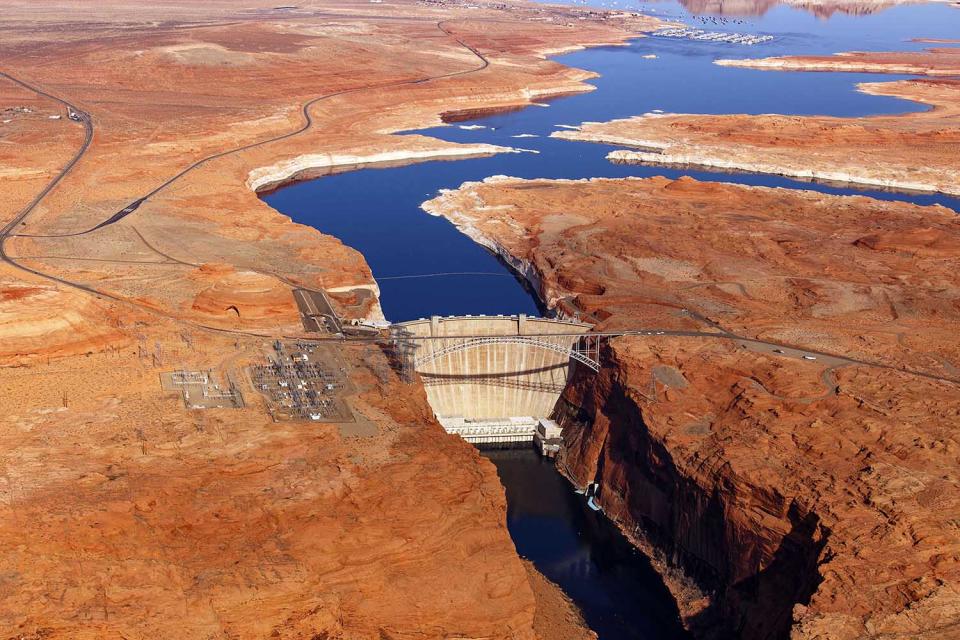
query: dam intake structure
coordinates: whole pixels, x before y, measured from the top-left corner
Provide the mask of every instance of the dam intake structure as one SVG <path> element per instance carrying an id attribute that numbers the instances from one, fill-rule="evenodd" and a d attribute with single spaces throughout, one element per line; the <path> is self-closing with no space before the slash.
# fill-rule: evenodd
<path id="1" fill-rule="evenodd" d="M 596 372 L 600 366 L 600 335 L 591 334 L 592 325 L 569 320 L 521 316 L 438 316 L 391 325 L 391 335 L 403 368 L 408 375 L 415 371 L 421 378 L 431 407 L 445 430 L 477 445 L 507 446 L 534 442 L 548 456 L 559 448 L 560 428 L 549 418 L 575 367 L 584 367 Z"/>

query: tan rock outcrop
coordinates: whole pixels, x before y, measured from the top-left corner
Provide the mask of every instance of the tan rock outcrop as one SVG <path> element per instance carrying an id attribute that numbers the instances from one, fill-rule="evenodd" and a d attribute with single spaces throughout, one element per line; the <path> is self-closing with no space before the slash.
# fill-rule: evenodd
<path id="1" fill-rule="evenodd" d="M 103 350 L 128 342 L 128 338 L 119 330 L 106 305 L 100 304 L 89 297 L 69 291 L 63 291 L 44 283 L 5 279 L 0 278 L 0 367 L 12 364 L 26 364 L 46 359 Z"/>
<path id="2" fill-rule="evenodd" d="M 289 286 L 269 276 L 251 271 L 238 271 L 230 265 L 203 265 L 190 275 L 194 279 L 209 284 L 198 293 L 193 302 L 191 309 L 207 316 L 217 323 L 225 322 L 232 326 L 242 327 L 246 321 L 253 319 L 259 324 L 268 322 L 276 326 L 295 326 L 299 323 L 300 313 L 291 295 Z"/>
<path id="3" fill-rule="evenodd" d="M 831 56 L 788 56 L 752 59 L 719 59 L 714 62 L 718 65 L 760 69 L 791 71 L 831 71 L 861 73 L 884 73 L 938 76 L 960 76 L 960 48 L 942 47 L 919 52 L 847 52 L 835 54 Z"/>

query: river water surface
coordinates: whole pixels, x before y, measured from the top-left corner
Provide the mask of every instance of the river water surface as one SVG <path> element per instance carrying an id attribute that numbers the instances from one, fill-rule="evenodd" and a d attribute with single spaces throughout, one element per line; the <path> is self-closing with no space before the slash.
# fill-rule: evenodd
<path id="1" fill-rule="evenodd" d="M 959 199 L 933 194 L 906 194 L 802 182 L 780 177 L 610 164 L 604 157 L 613 147 L 547 138 L 558 126 L 632 116 L 657 109 L 681 113 L 770 113 L 848 116 L 897 113 L 926 108 L 910 102 L 856 92 L 857 82 L 892 81 L 902 76 L 764 71 L 713 66 L 713 59 L 864 50 L 907 50 L 932 46 L 911 42 L 912 38 L 948 38 L 960 33 L 960 10 L 941 4 L 899 6 L 866 16 L 835 15 L 826 20 L 785 6 L 775 6 L 762 15 L 725 25 L 706 24 L 673 2 L 634 4 L 623 2 L 618 7 L 640 8 L 705 29 L 770 34 L 776 39 L 754 47 L 652 37 L 638 39 L 628 46 L 591 49 L 556 58 L 562 63 L 598 72 L 596 91 L 553 101 L 548 105 L 417 132 L 457 142 L 485 142 L 537 151 L 452 162 L 431 162 L 390 169 L 365 169 L 291 185 L 264 197 L 269 204 L 295 220 L 335 236 L 363 253 L 380 285 L 382 306 L 387 319 L 401 321 L 434 315 L 541 313 L 535 296 L 496 258 L 444 220 L 426 215 L 419 206 L 441 189 L 499 174 L 528 178 L 566 178 L 693 175 L 697 179 L 806 189 L 839 194 L 862 194 L 923 204 L 939 203 L 960 211 Z M 631 548 L 613 526 L 588 509 L 553 468 L 529 451 L 487 453 L 497 467 L 508 498 L 508 527 L 520 554 L 531 559 L 542 573 L 560 585 L 581 608 L 588 624 L 605 640 L 684 637 L 673 601 L 646 558 Z"/>

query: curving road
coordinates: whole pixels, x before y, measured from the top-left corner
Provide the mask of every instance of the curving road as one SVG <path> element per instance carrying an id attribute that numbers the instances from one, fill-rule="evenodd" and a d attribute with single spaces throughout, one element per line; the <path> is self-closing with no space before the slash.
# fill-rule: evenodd
<path id="1" fill-rule="evenodd" d="M 90 117 L 78 108 L 67 101 L 42 90 L 5 72 L 0 72 L 0 77 L 4 78 L 19 86 L 57 103 L 78 114 L 85 129 L 85 135 L 82 145 L 71 159 L 57 175 L 19 212 L 0 231 L 0 254 L 3 254 L 3 245 L 15 227 L 21 223 L 63 179 L 72 170 L 85 154 L 91 145 L 93 138 L 93 126 Z"/>
<path id="2" fill-rule="evenodd" d="M 92 118 L 87 114 L 66 100 L 45 91 L 5 72 L 0 72 L 0 76 L 15 84 L 57 103 L 78 114 L 85 130 L 84 140 L 81 146 L 70 160 L 32 200 L 23 208 L 5 225 L 0 230 L 0 260 L 14 267 L 40 277 L 71 287 L 81 289 L 95 295 L 119 299 L 108 294 L 104 294 L 88 286 L 66 280 L 19 264 L 8 255 L 5 248 L 7 240 L 14 235 L 13 230 L 25 220 L 36 208 L 76 166 L 88 150 L 93 140 L 94 132 Z"/>
<path id="3" fill-rule="evenodd" d="M 45 235 L 37 234 L 11 234 L 23 237 L 46 238 L 74 237 L 88 234 L 118 222 L 137 210 L 142 204 L 191 172 L 217 159 L 297 136 L 309 130 L 314 122 L 310 111 L 313 106 L 323 101 L 337 97 L 375 89 L 383 89 L 409 85 L 414 85 L 471 74 L 484 70 L 490 65 L 489 60 L 475 48 L 453 34 L 444 26 L 450 21 L 436 21 L 435 26 L 443 33 L 468 50 L 480 60 L 480 65 L 470 69 L 412 80 L 396 81 L 362 86 L 321 95 L 303 104 L 301 110 L 303 121 L 302 126 L 293 131 L 214 154 L 201 159 L 188 166 L 146 194 L 136 199 L 106 219 L 85 230 L 70 233 Z M 70 171 L 86 150 L 92 138 L 92 126 L 88 127 L 89 138 L 72 163 L 35 199 L 34 206 L 48 194 L 66 173 Z M 2 74 L 21 85 L 66 105 L 65 101 L 38 90 L 6 74 Z M 89 117 L 84 120 L 89 126 Z M 28 210 L 20 219 L 29 214 Z"/>

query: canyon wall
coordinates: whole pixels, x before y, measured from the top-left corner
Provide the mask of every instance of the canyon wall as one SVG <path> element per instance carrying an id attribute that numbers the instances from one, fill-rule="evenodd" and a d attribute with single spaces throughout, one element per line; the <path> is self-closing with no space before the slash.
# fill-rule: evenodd
<path id="1" fill-rule="evenodd" d="M 580 487 L 597 482 L 604 512 L 630 536 L 682 568 L 700 590 L 713 596 L 712 604 L 687 609 L 684 623 L 700 637 L 722 637 L 729 632 L 744 640 L 788 637 L 796 604 L 806 605 L 821 579 L 816 564 L 831 532 L 809 508 L 768 486 L 752 483 L 735 473 L 722 457 L 702 461 L 691 469 L 688 461 L 674 459 L 669 434 L 647 414 L 623 371 L 630 365 L 620 360 L 617 349 L 608 349 L 604 356 L 608 366 L 597 375 L 581 375 L 564 394 L 556 416 L 564 427 L 565 448 L 557 462 L 563 473 Z M 691 595 L 677 592 L 678 600 Z"/>
<path id="2" fill-rule="evenodd" d="M 612 339 L 603 353 L 600 374 L 577 373 L 559 407 L 566 445 L 559 467 L 578 485 L 599 484 L 598 504 L 642 548 L 649 551 L 676 595 L 686 624 L 703 636 L 755 640 L 942 639 L 960 629 L 960 530 L 953 515 L 960 507 L 956 428 L 959 422 L 956 276 L 960 223 L 949 209 L 801 191 L 664 179 L 525 180 L 501 177 L 446 192 L 425 205 L 479 236 L 486 236 L 537 273 L 546 300 L 561 300 L 598 321 L 598 330 L 645 330 L 645 334 Z"/>

